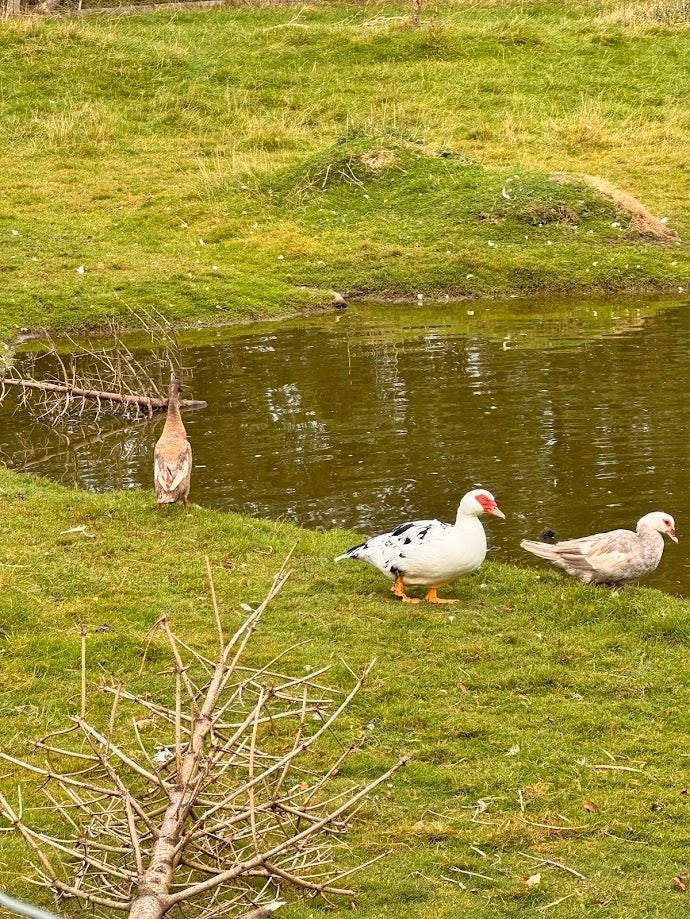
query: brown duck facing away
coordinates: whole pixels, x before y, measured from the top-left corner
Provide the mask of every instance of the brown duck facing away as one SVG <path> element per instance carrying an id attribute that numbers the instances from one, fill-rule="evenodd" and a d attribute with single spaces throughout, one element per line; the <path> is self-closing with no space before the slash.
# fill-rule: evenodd
<path id="1" fill-rule="evenodd" d="M 652 512 L 639 519 L 635 532 L 620 529 L 553 544 L 524 540 L 520 544 L 523 549 L 550 562 L 570 575 L 587 584 L 613 585 L 631 583 L 654 571 L 660 562 L 664 547 L 663 533 L 677 543 L 674 518 L 662 512 Z"/>
<path id="2" fill-rule="evenodd" d="M 170 504 L 182 499 L 187 511 L 192 465 L 192 452 L 181 416 L 179 404 L 182 387 L 180 381 L 172 374 L 168 392 L 168 404 L 166 422 L 162 433 L 156 444 L 154 454 L 154 483 L 158 505 Z"/>

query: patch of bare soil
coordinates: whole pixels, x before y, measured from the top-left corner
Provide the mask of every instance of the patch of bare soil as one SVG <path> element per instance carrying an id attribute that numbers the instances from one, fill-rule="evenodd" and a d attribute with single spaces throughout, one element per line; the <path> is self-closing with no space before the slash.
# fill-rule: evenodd
<path id="1" fill-rule="evenodd" d="M 619 189 L 607 180 L 597 176 L 583 174 L 571 175 L 563 173 L 555 174 L 554 179 L 561 182 L 582 181 L 611 200 L 631 217 L 629 237 L 634 238 L 644 238 L 652 240 L 668 245 L 679 242 L 679 237 L 677 233 L 652 214 L 639 200 L 632 195 Z"/>
<path id="2" fill-rule="evenodd" d="M 361 155 L 360 160 L 367 168 L 374 172 L 378 172 L 390 165 L 395 161 L 395 154 L 391 151 L 382 150 L 375 153 L 365 153 Z"/>

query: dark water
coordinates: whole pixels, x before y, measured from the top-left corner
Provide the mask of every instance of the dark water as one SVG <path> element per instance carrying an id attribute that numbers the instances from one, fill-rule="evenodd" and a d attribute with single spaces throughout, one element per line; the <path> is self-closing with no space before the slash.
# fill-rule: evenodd
<path id="1" fill-rule="evenodd" d="M 640 301 L 532 306 L 516 301 L 506 304 L 451 304 L 441 307 L 367 305 L 313 320 L 185 335 L 183 362 L 192 374 L 188 392 L 208 401 L 208 408 L 184 417 L 196 457 L 191 499 L 196 503 L 323 528 L 342 526 L 370 534 L 419 516 L 452 520 L 462 493 L 479 483 L 492 490 L 508 519 L 487 521 L 494 557 L 531 564 L 517 542 L 549 525 L 563 538 L 633 524 L 645 512 L 660 509 L 675 515 L 681 545 L 668 544 L 660 568 L 646 583 L 690 595 L 690 489 L 688 482 L 690 411 L 690 301 L 667 304 Z M 31 421 L 7 399 L 0 413 L 0 444 L 6 463 L 89 489 L 150 487 L 153 446 L 163 420 L 123 428 L 123 420 L 101 424 L 101 440 L 76 425 L 62 432 Z"/>

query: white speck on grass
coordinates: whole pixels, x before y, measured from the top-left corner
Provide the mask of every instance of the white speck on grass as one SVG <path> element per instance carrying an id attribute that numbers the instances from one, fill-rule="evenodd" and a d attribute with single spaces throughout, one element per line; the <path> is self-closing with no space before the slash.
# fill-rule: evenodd
<path id="1" fill-rule="evenodd" d="M 613 221 L 611 224 L 611 227 L 614 228 L 620 228 L 621 224 L 617 221 Z"/>
<path id="2" fill-rule="evenodd" d="M 12 229 L 11 231 L 11 235 L 16 237 L 20 235 L 19 231 L 15 229 Z"/>
<path id="3" fill-rule="evenodd" d="M 467 274 L 466 277 L 467 279 L 471 279 L 475 278 L 475 275 L 470 273 L 471 274 Z"/>
<path id="4" fill-rule="evenodd" d="M 664 224 L 668 223 L 670 218 L 666 216 L 664 216 L 660 218 L 660 222 Z"/>
<path id="5" fill-rule="evenodd" d="M 505 187 L 503 187 L 501 193 L 503 198 L 507 200 L 511 200 L 511 196 L 508 193 Z"/>
<path id="6" fill-rule="evenodd" d="M 84 265 L 80 265 L 75 269 L 78 274 L 83 275 L 85 271 L 85 269 Z"/>
<path id="7" fill-rule="evenodd" d="M 496 247 L 496 244 L 491 240 L 488 241 L 488 246 L 491 247 Z"/>
<path id="8" fill-rule="evenodd" d="M 510 756 L 514 756 L 520 753 L 520 746 L 517 744 L 515 744 L 507 751 L 505 755 Z"/>

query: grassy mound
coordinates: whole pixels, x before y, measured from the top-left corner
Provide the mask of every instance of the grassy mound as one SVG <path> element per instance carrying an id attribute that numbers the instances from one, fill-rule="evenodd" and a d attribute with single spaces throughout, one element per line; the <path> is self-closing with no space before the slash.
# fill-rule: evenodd
<path id="1" fill-rule="evenodd" d="M 316 287 L 328 286 L 334 277 L 347 292 L 384 297 L 467 295 L 533 291 L 558 292 L 588 288 L 623 289 L 645 283 L 661 284 L 678 254 L 676 249 L 666 250 L 657 236 L 639 233 L 633 214 L 583 181 L 523 171 L 490 169 L 446 151 L 396 144 L 381 145 L 364 140 L 341 143 L 264 181 L 272 206 L 264 232 L 271 228 L 283 256 L 287 280 Z"/>
<path id="2" fill-rule="evenodd" d="M 373 678 L 350 712 L 352 733 L 363 736 L 347 775 L 364 780 L 404 751 L 413 756 L 409 768 L 371 801 L 353 825 L 346 861 L 390 851 L 390 855 L 358 878 L 357 912 L 368 919 L 396 916 L 523 916 L 566 896 L 550 914 L 680 918 L 687 913 L 687 898 L 673 880 L 687 865 L 687 763 L 683 744 L 690 604 L 652 590 L 627 588 L 618 595 L 578 586 L 554 574 L 490 564 L 447 591 L 460 601 L 454 608 L 408 607 L 393 601 L 384 578 L 362 565 L 331 562 L 354 534 L 304 532 L 291 526 L 194 508 L 190 515 L 156 512 L 151 494 L 135 492 L 91 495 L 0 472 L 0 510 L 6 523 L 1 557 L 0 722 L 3 749 L 27 754 L 26 739 L 65 722 L 79 707 L 79 626 L 88 627 L 90 672 L 95 683 L 101 670 L 135 682 L 149 627 L 165 609 L 184 638 L 206 653 L 214 649 L 215 633 L 207 596 L 203 556 L 211 556 L 226 626 L 241 621 L 240 604 L 260 601 L 289 547 L 298 539 L 293 576 L 263 623 L 252 653 L 262 662 L 302 637 L 309 642 L 289 653 L 284 666 L 299 671 L 328 662 L 334 666 L 327 680 L 336 685 L 349 679 L 342 661 L 356 669 L 378 656 Z M 35 898 L 41 895 L 23 885 L 27 852 L 5 833 L 0 861 L 0 887 Z M 318 902 L 287 906 L 287 919 L 323 915 Z M 0 779 L 4 792 L 14 797 L 16 778 L 7 768 Z M 585 879 L 549 864 L 539 865 L 539 857 L 569 866 Z M 87 534 L 65 531 L 85 524 Z M 148 653 L 156 663 L 157 639 Z"/>

